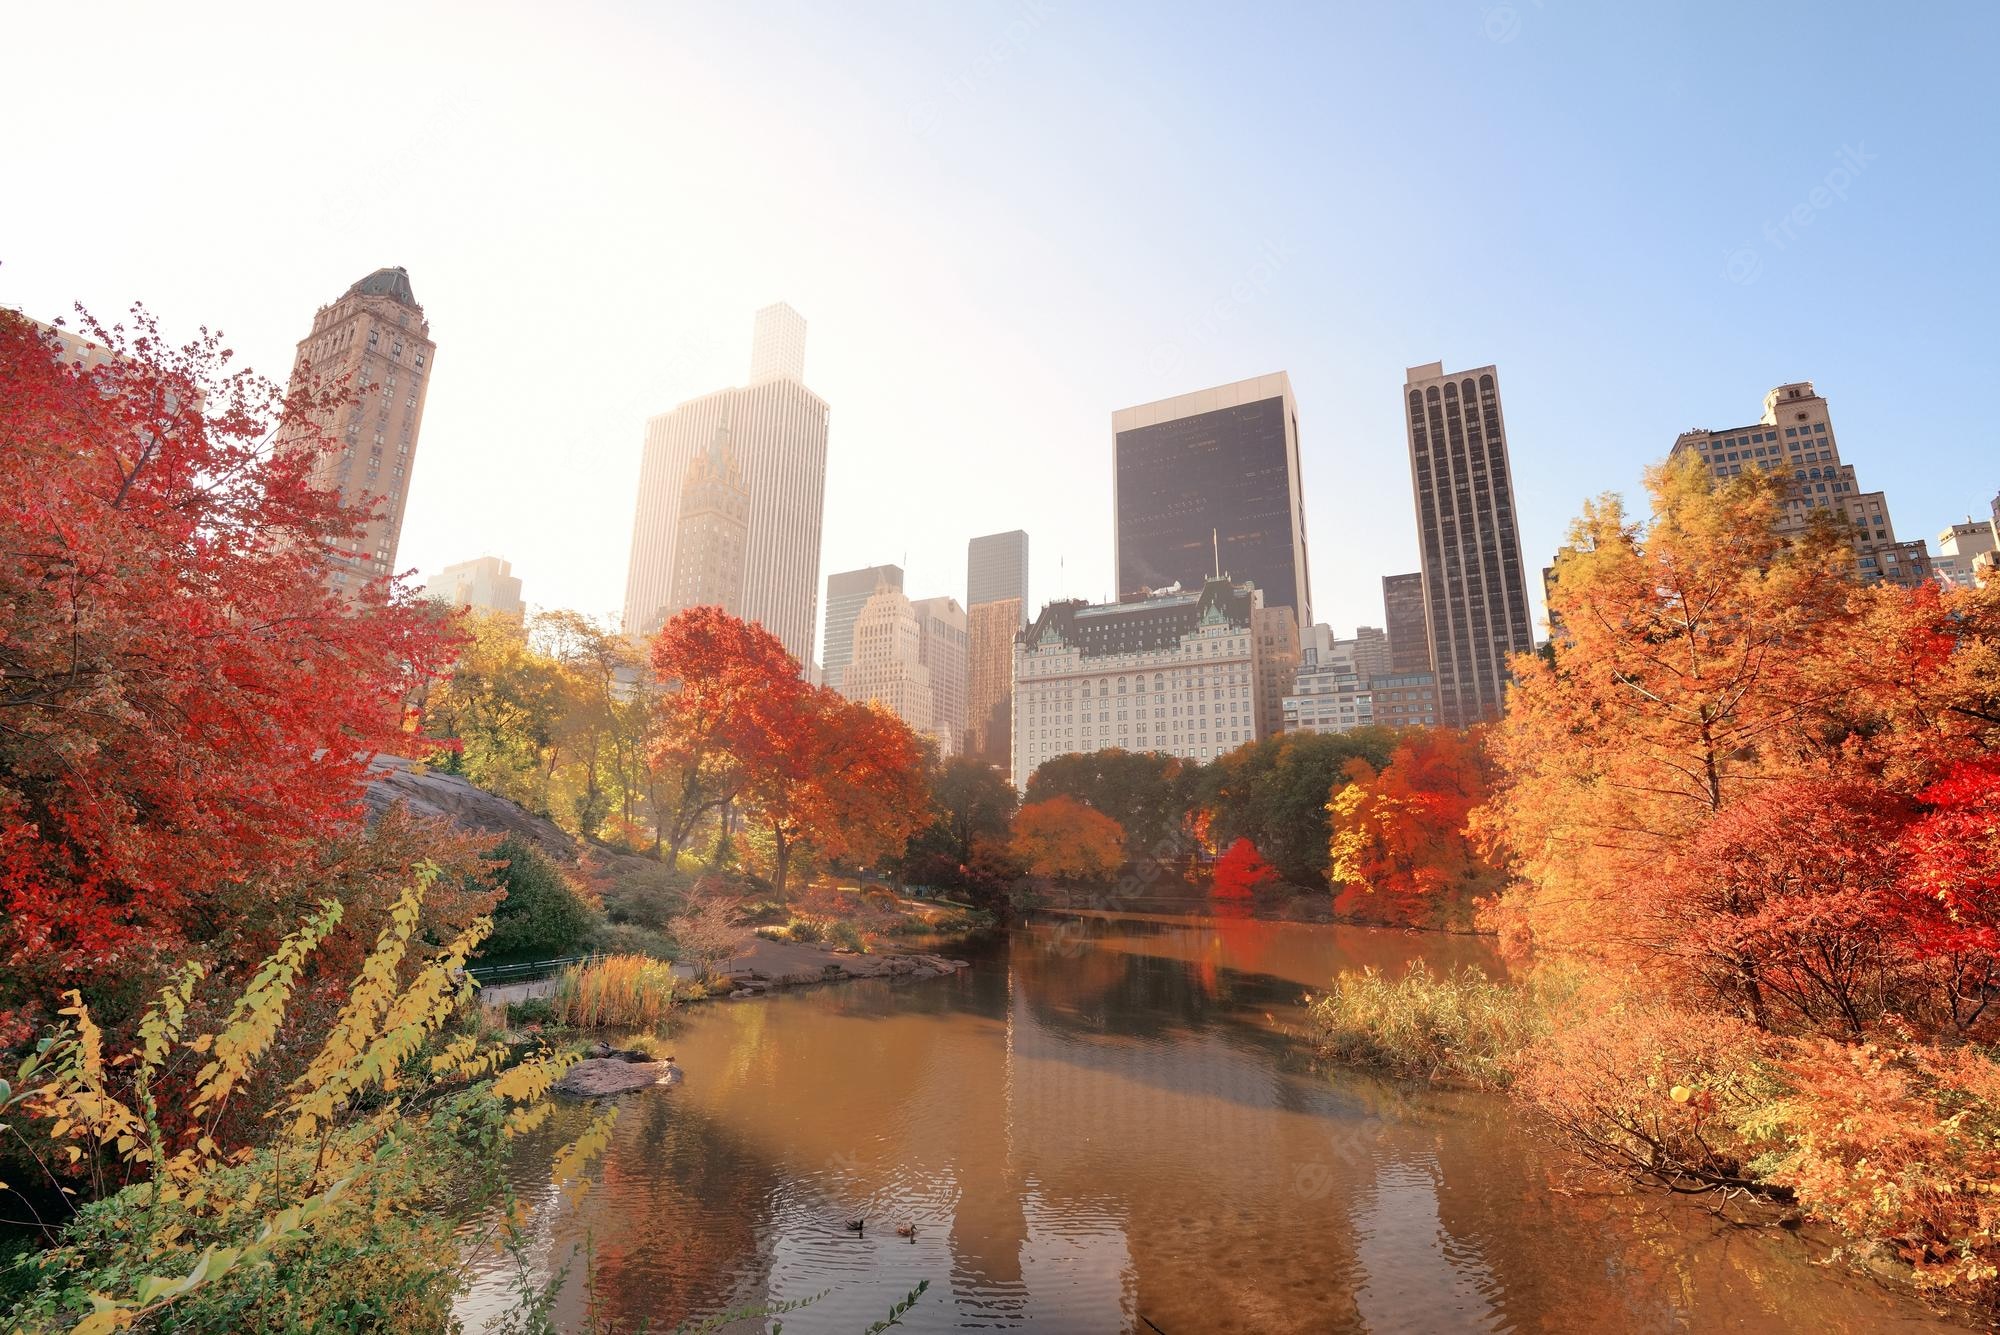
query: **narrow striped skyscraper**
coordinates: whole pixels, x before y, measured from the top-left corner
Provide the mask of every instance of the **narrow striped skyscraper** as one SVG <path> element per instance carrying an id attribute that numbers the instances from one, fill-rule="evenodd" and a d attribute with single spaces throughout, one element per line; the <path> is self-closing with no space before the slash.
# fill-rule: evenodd
<path id="1" fill-rule="evenodd" d="M 627 634 L 650 637 L 669 617 L 691 605 L 714 605 L 770 630 L 805 669 L 811 663 L 817 607 L 829 406 L 802 383 L 805 321 L 787 305 L 759 310 L 753 337 L 752 383 L 699 397 L 647 421 L 623 616 Z M 683 530 L 701 535 L 701 541 L 683 540 Z"/>
<path id="2" fill-rule="evenodd" d="M 1406 379 L 1406 419 L 1421 556 L 1424 613 L 1435 670 L 1441 723 L 1461 727 L 1498 716 L 1503 709 L 1508 657 L 1535 648 L 1496 368 L 1492 365 L 1447 375 L 1441 362 L 1410 368 Z"/>

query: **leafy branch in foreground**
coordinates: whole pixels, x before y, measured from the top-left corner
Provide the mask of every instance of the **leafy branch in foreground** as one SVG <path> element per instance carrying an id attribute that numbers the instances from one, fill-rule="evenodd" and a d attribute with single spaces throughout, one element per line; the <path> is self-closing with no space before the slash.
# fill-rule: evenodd
<path id="1" fill-rule="evenodd" d="M 62 1024 L 19 1069 L 10 1105 L 48 1123 L 47 1133 L 77 1169 L 118 1165 L 129 1184 L 77 1213 L 53 1248 L 30 1262 L 35 1285 L 13 1318 L 20 1331 L 95 1335 L 157 1322 L 171 1310 L 174 1329 L 445 1329 L 468 1249 L 452 1225 L 458 1211 L 485 1204 L 494 1243 L 504 1246 L 520 1219 L 500 1168 L 505 1143 L 547 1120 L 549 1092 L 570 1059 L 544 1051 L 516 1063 L 505 1047 L 474 1032 L 447 1031 L 472 991 L 463 964 L 490 927 L 482 918 L 406 970 L 413 932 L 437 869 L 426 863 L 397 902 L 313 1061 L 265 1115 L 274 1130 L 262 1141 L 226 1144 L 224 1110 L 282 1038 L 292 990 L 309 956 L 341 920 L 341 905 L 329 901 L 263 963 L 215 1033 L 189 1037 L 182 1032 L 203 970 L 183 966 L 143 1017 L 134 1049 L 107 1059 L 101 1033 L 80 997 L 71 993 Z M 580 1193 L 583 1170 L 609 1139 L 608 1113 L 556 1157 L 553 1176 L 572 1195 Z M 197 1072 L 176 1100 L 192 1114 L 187 1131 L 170 1136 L 159 1117 L 157 1086 L 192 1066 Z"/>

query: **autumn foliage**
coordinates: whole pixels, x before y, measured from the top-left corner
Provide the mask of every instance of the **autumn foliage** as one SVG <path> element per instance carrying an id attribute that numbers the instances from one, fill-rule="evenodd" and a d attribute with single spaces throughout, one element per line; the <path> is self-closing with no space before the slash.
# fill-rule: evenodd
<path id="1" fill-rule="evenodd" d="M 1246 838 L 1238 838 L 1214 865 L 1210 892 L 1216 897 L 1226 899 L 1244 899 L 1252 897 L 1259 890 L 1278 881 L 1278 873 L 1259 854 L 1254 843 Z"/>
<path id="2" fill-rule="evenodd" d="M 1468 827 L 1469 814 L 1490 796 L 1491 770 L 1476 735 L 1441 729 L 1423 729 L 1402 735 L 1381 772 L 1362 759 L 1350 763 L 1347 782 L 1336 790 L 1328 807 L 1332 820 L 1330 876 L 1336 887 L 1335 912 L 1363 921 L 1402 926 L 1465 925 L 1475 899 L 1498 889 L 1501 877 L 1474 846 Z"/>
<path id="3" fill-rule="evenodd" d="M 2000 583 L 1953 591 L 1861 583 L 1839 522 L 1824 514 L 1788 535 L 1779 530 L 1783 484 L 1755 470 L 1717 484 L 1692 465 L 1655 470 L 1651 521 L 1630 522 L 1614 497 L 1589 506 L 1555 567 L 1550 655 L 1516 659 L 1507 715 L 1490 736 L 1494 794 L 1469 820 L 1482 849 L 1518 874 L 1491 916 L 1541 970 L 1564 969 L 1585 980 L 1548 1035 L 1519 1054 L 1519 1090 L 1592 1161 L 1678 1190 L 1739 1189 L 1792 1201 L 1857 1241 L 1909 1261 L 1919 1281 L 1986 1298 L 2000 1294 L 2000 1244 L 1990 1190 L 2000 1118 L 2000 1069 L 1985 1052 L 2000 1036 L 2000 761 Z"/>
<path id="4" fill-rule="evenodd" d="M 206 331 L 185 346 L 169 345 L 141 309 L 127 328 L 86 327 L 110 352 L 87 371 L 62 359 L 55 343 L 18 315 L 0 313 L 0 729 L 0 1039 L 19 1035 L 6 1016 L 30 1014 L 57 989 L 108 974 L 143 975 L 196 940 L 225 941 L 271 908 L 246 886 L 309 873 L 324 838 L 357 825 L 362 774 L 370 754 L 402 739 L 405 697 L 449 657 L 453 634 L 391 580 L 342 599 L 325 585 L 326 553 L 358 532 L 358 516 L 311 482 L 314 413 L 328 400 L 308 388 L 288 394 L 246 371 L 232 371 L 222 338 Z"/>
<path id="5" fill-rule="evenodd" d="M 1060 796 L 1025 804 L 1015 816 L 1011 851 L 1031 875 L 1060 880 L 1100 880 L 1115 874 L 1124 863 L 1124 830 L 1116 820 L 1071 798 Z"/>

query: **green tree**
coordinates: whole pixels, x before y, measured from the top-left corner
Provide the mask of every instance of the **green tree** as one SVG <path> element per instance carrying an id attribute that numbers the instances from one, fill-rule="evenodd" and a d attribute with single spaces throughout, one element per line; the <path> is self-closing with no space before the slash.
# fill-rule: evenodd
<path id="1" fill-rule="evenodd" d="M 1168 857 L 1180 851 L 1191 771 L 1178 756 L 1110 749 L 1057 757 L 1040 766 L 1030 778 L 1023 800 L 1030 803 L 1067 796 L 1115 820 L 1125 830 L 1127 858 Z"/>
<path id="2" fill-rule="evenodd" d="M 432 764 L 551 819 L 550 775 L 561 759 L 561 726 L 566 704 L 561 666 L 531 645 L 528 627 L 518 618 L 476 612 L 465 615 L 464 626 L 470 637 L 446 680 L 429 690 L 423 712 L 425 733 L 448 745 L 432 758 Z"/>
<path id="3" fill-rule="evenodd" d="M 1193 811 L 1211 849 L 1225 848 L 1247 837 L 1286 880 L 1299 885 L 1323 884 L 1331 829 L 1326 805 L 1333 790 L 1346 784 L 1348 764 L 1361 759 L 1378 770 L 1386 765 L 1398 735 L 1386 728 L 1368 728 L 1346 733 L 1288 733 L 1239 748 L 1203 768 L 1193 782 Z"/>
<path id="4" fill-rule="evenodd" d="M 485 945 L 486 954 L 497 957 L 525 954 L 561 956 L 585 944 L 596 924 L 597 914 L 569 878 L 534 847 L 518 837 L 508 836 L 486 856 L 496 866 L 495 882 L 506 894 L 493 911 L 493 930 Z"/>

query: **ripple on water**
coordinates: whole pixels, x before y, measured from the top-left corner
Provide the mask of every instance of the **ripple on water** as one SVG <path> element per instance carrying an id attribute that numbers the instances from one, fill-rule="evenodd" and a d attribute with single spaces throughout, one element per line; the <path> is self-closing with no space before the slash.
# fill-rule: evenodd
<path id="1" fill-rule="evenodd" d="M 742 1303 L 822 1298 L 784 1320 L 786 1332 L 859 1332 L 922 1279 L 932 1288 L 902 1328 L 1206 1332 L 1352 1331 L 1944 1329 L 1911 1302 L 1808 1260 L 1800 1238 L 1720 1232 L 1699 1212 L 1620 1194 L 1560 1196 L 1547 1190 L 1556 1166 L 1499 1102 L 1306 1071 L 1283 1034 L 1301 993 L 1344 967 L 1398 968 L 1422 951 L 1449 962 L 1479 957 L 1480 943 L 1342 928 L 1152 917 L 1027 925 L 997 939 L 963 975 L 915 983 L 866 982 L 690 1011 L 673 1035 L 686 1084 L 629 1095 L 590 1192 L 573 1207 L 543 1185 L 550 1157 L 591 1115 L 572 1106 L 522 1148 L 513 1172 L 532 1199 L 533 1265 L 549 1275 L 589 1243 L 601 1320 L 613 1330 L 655 1329 Z M 504 1265 L 484 1256 L 460 1314 L 475 1331 L 510 1303 Z M 581 1328 L 587 1299 L 579 1258 L 556 1309 L 564 1329 Z"/>

